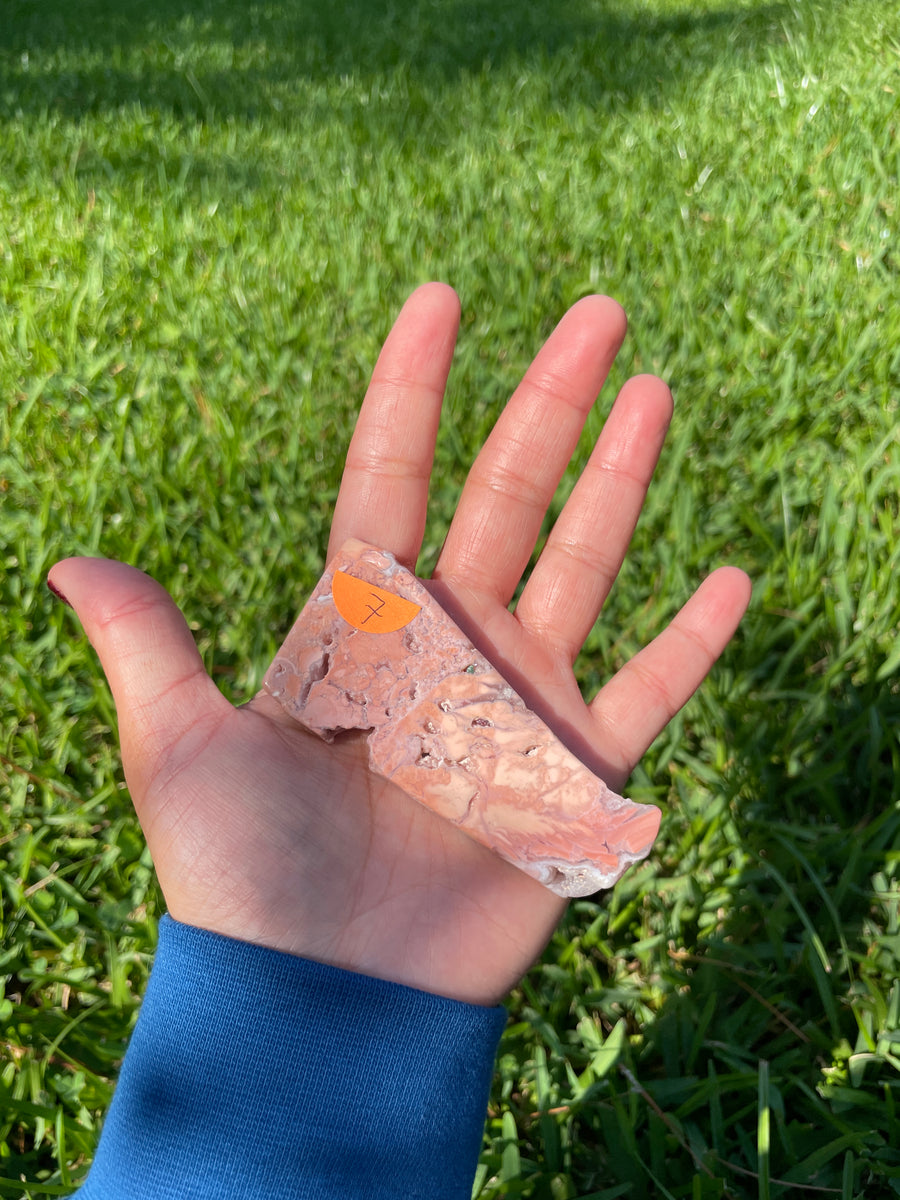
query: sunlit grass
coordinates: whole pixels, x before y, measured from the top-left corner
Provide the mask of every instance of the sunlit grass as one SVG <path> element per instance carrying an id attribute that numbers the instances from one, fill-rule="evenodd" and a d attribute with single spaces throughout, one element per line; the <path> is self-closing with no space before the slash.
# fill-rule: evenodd
<path id="1" fill-rule="evenodd" d="M 249 696 L 320 567 L 344 451 L 364 382 L 395 312 L 416 282 L 442 277 L 460 290 L 464 322 L 437 460 L 433 515 L 422 564 L 433 562 L 469 460 L 532 354 L 567 305 L 591 290 L 609 291 L 627 307 L 632 327 L 613 383 L 636 369 L 664 373 L 676 393 L 677 417 L 631 556 L 580 667 L 589 690 L 646 641 L 714 564 L 734 561 L 755 577 L 752 612 L 715 675 L 636 771 L 630 791 L 665 808 L 659 849 L 601 902 L 575 902 L 547 954 L 511 999 L 477 1186 L 484 1197 L 742 1196 L 893 1196 L 900 1186 L 900 913 L 898 396 L 898 34 L 894 0 L 682 3 L 671 0 L 581 0 L 568 4 L 366 3 L 237 5 L 228 0 L 156 4 L 6 0 L 0 25 L 0 547 L 3 553 L 0 706 L 0 1044 L 0 1190 L 11 1195 L 61 1195 L 84 1175 L 152 957 L 160 898 L 117 766 L 113 708 L 97 665 L 71 617 L 43 589 L 47 567 L 64 553 L 100 553 L 138 563 L 174 592 L 221 687 L 237 701 Z M 584 456 L 611 398 L 604 393 L 580 452 Z"/>

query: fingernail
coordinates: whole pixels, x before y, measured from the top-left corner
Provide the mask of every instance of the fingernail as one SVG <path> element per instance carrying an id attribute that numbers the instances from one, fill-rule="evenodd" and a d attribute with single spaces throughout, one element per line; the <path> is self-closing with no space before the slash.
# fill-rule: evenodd
<path id="1" fill-rule="evenodd" d="M 51 593 L 64 603 L 66 605 L 71 608 L 71 604 L 61 590 L 48 578 L 47 581 L 47 586 Z"/>

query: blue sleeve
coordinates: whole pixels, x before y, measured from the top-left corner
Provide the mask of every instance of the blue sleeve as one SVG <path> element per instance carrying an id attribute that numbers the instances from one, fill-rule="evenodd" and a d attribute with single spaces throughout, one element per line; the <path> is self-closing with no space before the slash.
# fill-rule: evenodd
<path id="1" fill-rule="evenodd" d="M 477 1007 L 222 937 L 163 918 L 154 967 L 88 1179 L 76 1194 L 79 1200 L 391 1200 L 469 1200 L 482 1134 L 494 1055 L 505 1020 L 504 1009 Z"/>

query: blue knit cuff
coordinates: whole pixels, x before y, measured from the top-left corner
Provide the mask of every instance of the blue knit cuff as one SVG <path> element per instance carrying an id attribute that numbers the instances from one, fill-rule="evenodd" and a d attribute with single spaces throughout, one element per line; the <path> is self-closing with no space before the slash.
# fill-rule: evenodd
<path id="1" fill-rule="evenodd" d="M 503 1008 L 481 1008 L 216 935 L 163 918 L 153 972 L 88 1179 L 77 1195 L 80 1200 L 345 1200 L 366 1196 L 366 1200 L 469 1200 L 482 1135 L 493 1061 L 506 1016 Z"/>

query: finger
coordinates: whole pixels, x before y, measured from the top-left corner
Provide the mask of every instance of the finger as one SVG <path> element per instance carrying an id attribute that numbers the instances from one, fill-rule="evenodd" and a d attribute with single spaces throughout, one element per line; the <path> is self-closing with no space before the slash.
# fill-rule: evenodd
<path id="1" fill-rule="evenodd" d="M 428 488 L 442 401 L 454 349 L 459 320 L 459 301 L 454 291 L 443 284 L 428 284 L 416 290 L 405 304 L 386 341 L 377 362 L 352 437 L 334 513 L 328 552 L 329 558 L 352 536 L 390 550 L 411 570 L 415 565 L 425 528 Z"/>
<path id="2" fill-rule="evenodd" d="M 552 531 L 516 608 L 516 617 L 524 627 L 573 663 L 598 615 L 625 557 L 672 415 L 671 393 L 664 383 L 652 375 L 630 379 L 619 394 L 591 456 Z"/>
<path id="3" fill-rule="evenodd" d="M 608 297 L 590 296 L 576 304 L 563 318 L 534 361 L 498 421 L 470 471 L 434 576 L 449 585 L 460 584 L 507 605 L 532 553 L 547 508 L 578 441 L 585 420 L 596 399 L 623 338 L 626 325 L 622 308 Z"/>
<path id="4" fill-rule="evenodd" d="M 212 726 L 232 709 L 209 678 L 183 616 L 165 589 L 138 569 L 114 561 L 74 557 L 56 564 L 50 572 L 49 585 L 73 607 L 100 659 L 116 705 L 126 775 L 136 805 L 167 762 L 174 746 L 188 736 L 207 738 Z"/>
<path id="5" fill-rule="evenodd" d="M 620 769 L 623 781 L 655 738 L 701 684 L 733 634 L 749 602 L 751 585 L 743 570 L 724 566 L 710 575 L 662 633 L 634 657 L 600 690 L 589 708 L 600 733 L 600 739 L 606 759 Z"/>

